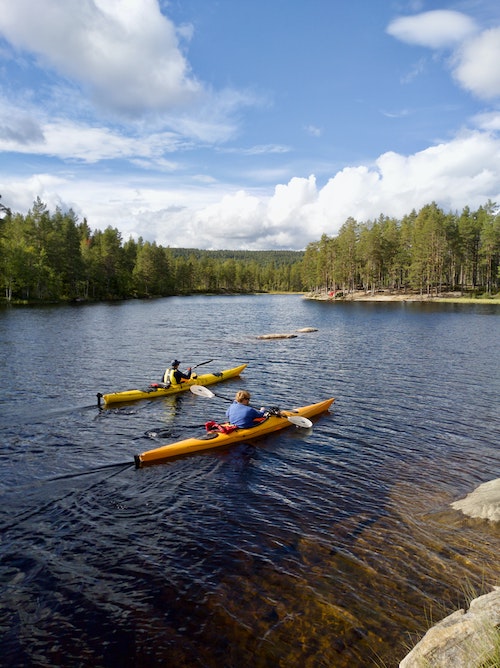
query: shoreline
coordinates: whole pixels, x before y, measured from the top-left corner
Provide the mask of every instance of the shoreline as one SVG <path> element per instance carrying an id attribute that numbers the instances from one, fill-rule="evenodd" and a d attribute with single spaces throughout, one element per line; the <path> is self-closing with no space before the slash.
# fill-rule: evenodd
<path id="1" fill-rule="evenodd" d="M 358 290 L 341 296 L 326 292 L 318 293 L 304 293 L 304 299 L 334 302 L 358 301 L 373 302 L 425 302 L 429 303 L 494 304 L 500 305 L 500 296 L 488 297 L 470 297 L 462 295 L 460 292 L 444 292 L 439 295 L 433 295 L 387 291 L 378 291 L 374 294 L 362 290 Z"/>

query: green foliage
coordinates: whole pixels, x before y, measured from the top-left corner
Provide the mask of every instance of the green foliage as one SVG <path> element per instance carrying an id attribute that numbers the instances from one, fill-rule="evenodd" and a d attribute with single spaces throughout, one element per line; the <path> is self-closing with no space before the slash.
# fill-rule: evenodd
<path id="1" fill-rule="evenodd" d="M 302 265 L 302 278 L 309 291 L 340 290 L 345 294 L 357 289 L 374 292 L 378 290 L 409 290 L 429 295 L 458 290 L 462 292 L 492 294 L 500 290 L 500 216 L 496 204 L 490 202 L 473 213 L 467 206 L 460 215 L 446 214 L 434 203 L 424 206 L 419 212 L 413 211 L 400 221 L 382 216 L 377 220 L 361 224 L 349 217 L 335 238 L 323 235 L 320 241 L 308 244 Z"/>
<path id="2" fill-rule="evenodd" d="M 79 222 L 73 211 L 63 212 L 58 208 L 52 215 L 38 197 L 25 217 L 4 207 L 0 213 L 0 280 L 6 301 L 102 300 L 198 293 L 220 293 L 281 291 L 286 292 L 341 290 L 344 294 L 358 288 L 374 292 L 381 289 L 418 291 L 427 294 L 439 294 L 443 291 L 456 290 L 473 294 L 494 294 L 500 290 L 500 218 L 496 204 L 489 202 L 475 212 L 465 207 L 461 214 L 446 214 L 433 202 L 399 220 L 381 215 L 377 220 L 364 223 L 348 218 L 335 238 L 324 234 L 321 239 L 308 245 L 305 251 L 262 251 L 206 250 L 164 247 L 141 239 L 123 242 L 119 229 L 91 230 L 86 220 Z"/>
<path id="3" fill-rule="evenodd" d="M 305 253 L 292 251 L 212 251 L 165 248 L 154 243 L 130 239 L 124 243 L 118 229 L 110 227 L 103 231 L 90 229 L 86 220 L 80 223 L 72 210 L 64 214 L 58 207 L 53 215 L 38 197 L 28 215 L 14 214 L 4 207 L 0 221 L 0 280 L 7 301 L 107 300 L 209 292 L 302 291 L 303 286 L 300 266 Z"/>

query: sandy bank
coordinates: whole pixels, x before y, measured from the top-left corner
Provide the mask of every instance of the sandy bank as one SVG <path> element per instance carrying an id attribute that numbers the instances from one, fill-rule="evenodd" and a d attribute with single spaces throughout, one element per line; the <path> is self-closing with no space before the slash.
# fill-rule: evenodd
<path id="1" fill-rule="evenodd" d="M 386 291 L 378 291 L 373 293 L 360 290 L 345 294 L 337 292 L 336 294 L 323 292 L 319 293 L 307 293 L 303 295 L 305 299 L 336 302 L 348 301 L 387 302 L 429 302 L 462 303 L 500 304 L 500 297 L 496 296 L 491 298 L 475 298 L 464 296 L 459 292 L 454 292 L 442 293 L 439 295 L 430 295 L 417 293 Z"/>

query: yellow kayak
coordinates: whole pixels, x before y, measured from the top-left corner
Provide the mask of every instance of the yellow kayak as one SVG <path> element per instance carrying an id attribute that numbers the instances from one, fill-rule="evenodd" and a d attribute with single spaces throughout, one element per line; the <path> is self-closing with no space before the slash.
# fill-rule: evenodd
<path id="1" fill-rule="evenodd" d="M 187 439 L 162 446 L 135 456 L 135 462 L 137 469 L 150 463 L 155 463 L 173 457 L 197 452 L 203 450 L 224 446 L 243 441 L 255 439 L 290 426 L 293 422 L 294 417 L 299 417 L 307 418 L 318 415 L 328 410 L 335 398 L 330 398 L 317 403 L 290 410 L 280 410 L 280 416 L 272 414 L 262 422 L 251 428 L 237 428 L 229 433 L 213 432 L 208 432 L 201 437 Z"/>
<path id="2" fill-rule="evenodd" d="M 129 402 L 144 399 L 148 399 L 167 396 L 188 390 L 193 384 L 207 386 L 237 377 L 242 373 L 247 366 L 246 363 L 236 367 L 218 372 L 212 373 L 201 374 L 196 377 L 177 385 L 173 385 L 167 388 L 156 386 L 151 386 L 145 390 L 135 389 L 105 394 L 97 393 L 98 406 L 102 399 L 106 405 L 117 403 Z"/>

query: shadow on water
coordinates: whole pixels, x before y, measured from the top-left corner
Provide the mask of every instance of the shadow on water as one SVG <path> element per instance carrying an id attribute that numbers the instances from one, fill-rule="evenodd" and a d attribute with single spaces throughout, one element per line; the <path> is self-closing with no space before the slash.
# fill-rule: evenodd
<path id="1" fill-rule="evenodd" d="M 64 474 L 45 480 L 39 480 L 35 483 L 18 487 L 14 494 L 7 494 L 3 499 L 9 506 L 18 508 L 27 503 L 29 509 L 18 514 L 14 517 L 10 517 L 8 522 L 0 526 L 0 533 L 19 526 L 27 520 L 37 515 L 42 515 L 54 504 L 58 504 L 65 499 L 82 491 L 81 487 L 76 490 L 73 486 L 68 490 L 66 485 L 58 485 L 58 483 L 90 476 L 97 476 L 97 481 L 83 487 L 84 491 L 88 491 L 112 477 L 128 469 L 135 468 L 133 462 L 127 461 L 99 466 L 94 469 Z M 103 478 L 102 472 L 111 470 L 110 475 Z M 60 487 L 62 496 L 58 496 L 53 490 L 57 491 Z M 22 501 L 18 498 L 22 494 Z"/>

